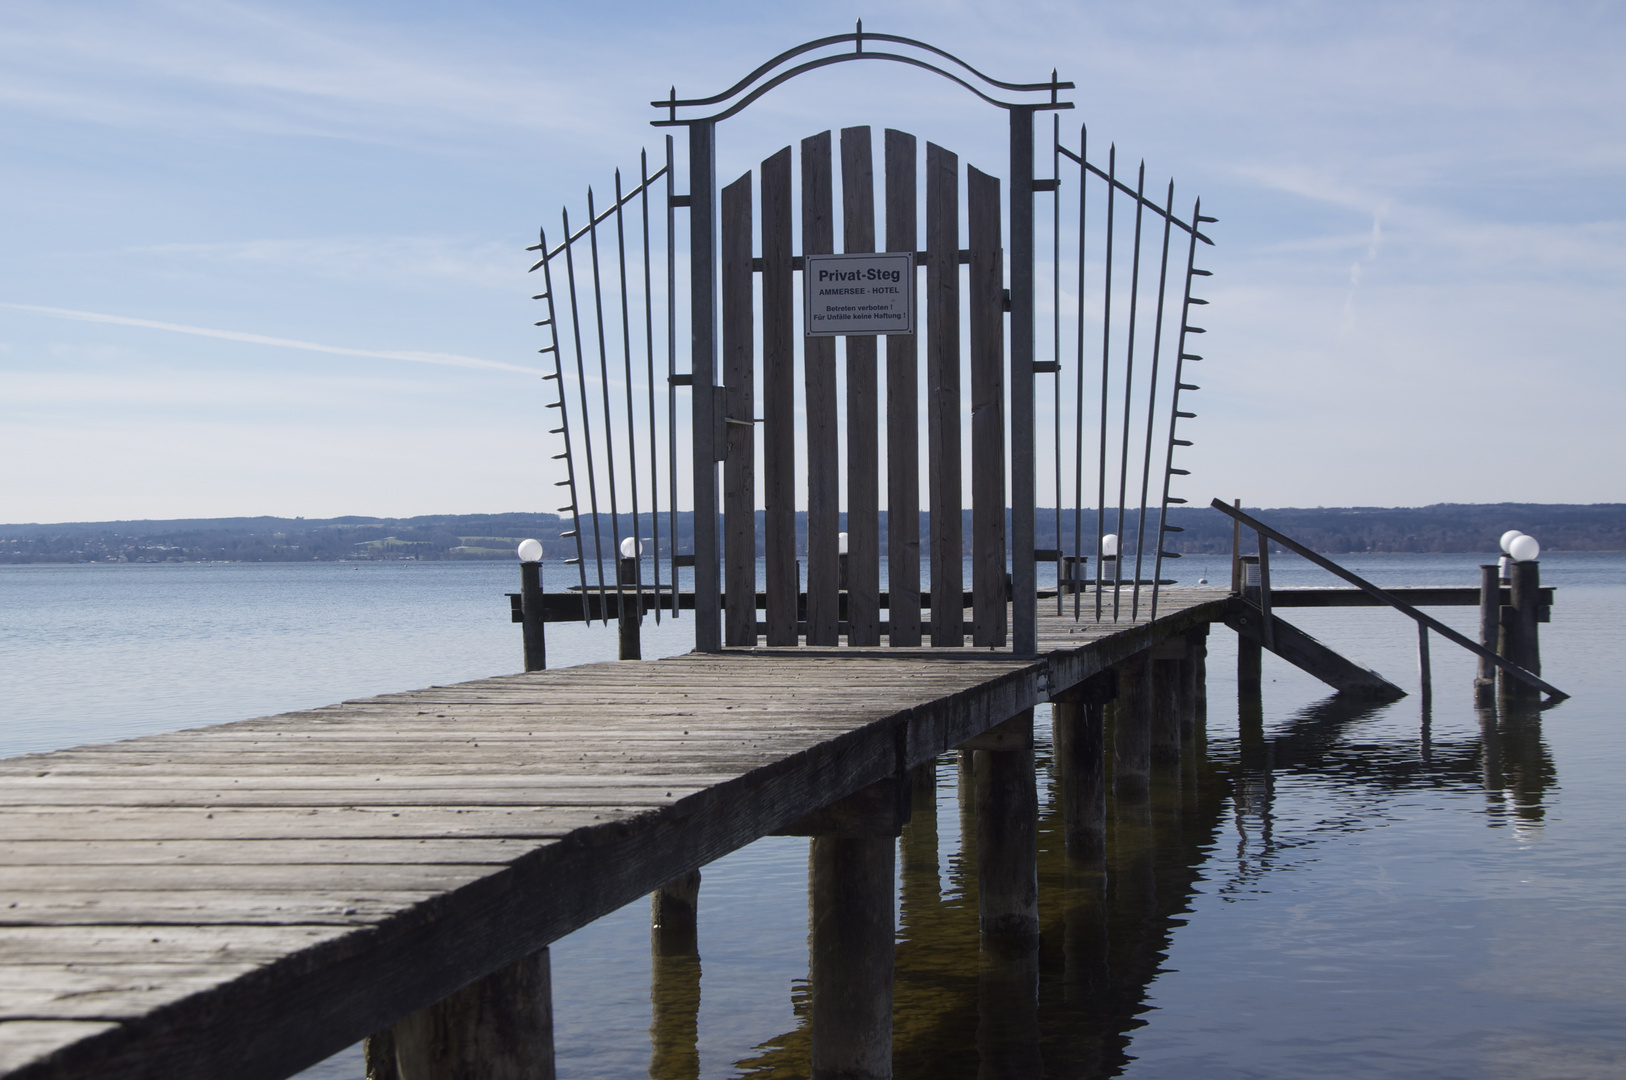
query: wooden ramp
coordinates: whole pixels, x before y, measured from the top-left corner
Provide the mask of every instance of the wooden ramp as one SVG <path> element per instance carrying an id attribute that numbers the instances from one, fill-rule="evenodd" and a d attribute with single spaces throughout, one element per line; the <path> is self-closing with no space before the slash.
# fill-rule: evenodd
<path id="1" fill-rule="evenodd" d="M 0 1077 L 284 1078 L 701 865 L 881 780 L 895 776 L 1163 639 L 1223 618 L 1224 589 L 1165 590 L 1157 623 L 1079 624 L 1050 614 L 1041 618 L 1039 660 L 990 649 L 742 650 L 648 662 L 602 663 L 362 699 L 315 710 L 0 761 Z"/>

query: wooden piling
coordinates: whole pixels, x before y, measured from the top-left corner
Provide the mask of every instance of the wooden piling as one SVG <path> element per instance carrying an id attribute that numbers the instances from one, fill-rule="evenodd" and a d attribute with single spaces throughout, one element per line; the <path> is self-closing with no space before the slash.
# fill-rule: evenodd
<path id="1" fill-rule="evenodd" d="M 1150 741 L 1150 763 L 1156 767 L 1179 766 L 1183 730 L 1182 713 L 1188 708 L 1189 674 L 1186 669 L 1187 651 L 1184 636 L 1165 640 L 1152 648 L 1150 664 L 1152 709 Z"/>
<path id="2" fill-rule="evenodd" d="M 619 583 L 623 586 L 619 604 L 618 623 L 619 650 L 618 658 L 622 660 L 641 660 L 641 641 L 642 599 L 638 585 L 638 558 L 617 558 L 617 570 Z"/>
<path id="3" fill-rule="evenodd" d="M 1106 778 L 1105 765 L 1105 705 L 1117 695 L 1116 679 L 1111 671 L 1081 684 L 1072 691 L 1052 701 L 1053 745 L 1061 792 L 1065 846 L 1069 859 L 1098 861 L 1105 853 Z"/>
<path id="4" fill-rule="evenodd" d="M 1501 614 L 1501 639 L 1500 655 L 1536 675 L 1541 673 L 1538 627 L 1540 608 L 1539 562 L 1534 561 L 1511 563 L 1509 589 L 1511 602 Z M 1511 700 L 1539 699 L 1541 692 L 1527 684 L 1509 677 L 1504 671 L 1501 678 L 1500 695 Z"/>
<path id="5" fill-rule="evenodd" d="M 894 925 L 895 835 L 861 837 L 826 835 L 812 838 L 810 854 L 810 898 L 811 1074 L 814 1080 L 880 1080 L 891 1077 Z"/>
<path id="6" fill-rule="evenodd" d="M 392 1032 L 399 1080 L 552 1080 L 555 1076 L 549 950 L 544 948 L 461 989 L 436 1004 L 398 1021 Z"/>
<path id="7" fill-rule="evenodd" d="M 697 932 L 698 891 L 702 873 L 697 869 L 672 881 L 651 895 L 651 1060 L 649 1076 L 662 1080 L 699 1077 L 698 1024 L 701 973 Z"/>
<path id="8" fill-rule="evenodd" d="M 1037 948 L 1039 937 L 1037 867 L 1037 793 L 1033 751 L 1033 712 L 1029 708 L 969 743 L 974 749 L 978 884 L 980 925 L 985 945 L 1013 953 Z"/>
<path id="9" fill-rule="evenodd" d="M 1495 564 L 1481 564 L 1479 644 L 1495 651 L 1499 646 L 1500 598 L 1499 566 Z M 1485 708 L 1494 704 L 1497 666 L 1488 658 L 1481 656 L 1478 661 L 1474 690 L 1475 708 Z"/>
<path id="10" fill-rule="evenodd" d="M 1149 786 L 1153 709 L 1153 685 L 1149 653 L 1143 652 L 1118 665 L 1119 687 L 1113 737 L 1114 753 L 1114 795 L 1121 802 L 1143 802 L 1149 797 Z"/>
<path id="11" fill-rule="evenodd" d="M 546 666 L 545 636 L 543 610 L 544 604 L 540 562 L 522 562 L 520 566 L 521 572 L 521 594 L 524 671 L 544 670 Z"/>

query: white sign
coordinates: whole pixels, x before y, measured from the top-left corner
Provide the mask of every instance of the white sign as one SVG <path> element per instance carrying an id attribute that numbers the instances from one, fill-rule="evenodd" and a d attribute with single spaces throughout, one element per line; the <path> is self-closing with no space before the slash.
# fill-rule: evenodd
<path id="1" fill-rule="evenodd" d="M 806 336 L 903 334 L 915 332 L 915 261 L 913 253 L 905 253 L 806 255 L 803 277 L 805 289 L 804 315 Z"/>

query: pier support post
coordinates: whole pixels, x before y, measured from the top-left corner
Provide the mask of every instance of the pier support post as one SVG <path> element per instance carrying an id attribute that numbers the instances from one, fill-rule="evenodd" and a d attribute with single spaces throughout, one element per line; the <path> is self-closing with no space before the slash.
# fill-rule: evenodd
<path id="1" fill-rule="evenodd" d="M 637 557 L 617 559 L 618 582 L 623 588 L 618 600 L 619 660 L 641 660 L 641 644 L 642 596 L 638 584 L 639 569 Z"/>
<path id="2" fill-rule="evenodd" d="M 1479 644 L 1493 650 L 1499 649 L 1500 611 L 1500 589 L 1499 568 L 1497 564 L 1481 565 Z M 1474 688 L 1475 707 L 1481 709 L 1494 706 L 1497 671 L 1496 665 L 1489 658 L 1479 657 Z"/>
<path id="3" fill-rule="evenodd" d="M 910 799 L 906 777 L 878 782 L 781 830 L 780 835 L 811 835 L 809 859 L 811 1077 L 815 1080 L 881 1080 L 891 1077 L 893 977 L 894 966 L 896 841 L 909 817 Z"/>
<path id="4" fill-rule="evenodd" d="M 398 1080 L 555 1080 L 549 949 L 545 948 L 462 988 L 436 1004 L 404 1018 L 392 1028 Z"/>
<path id="5" fill-rule="evenodd" d="M 1119 686 L 1113 736 L 1114 758 L 1114 793 L 1119 802 L 1143 802 L 1149 797 L 1149 786 L 1153 708 L 1152 662 L 1148 650 L 1118 664 Z"/>
<path id="6" fill-rule="evenodd" d="M 1541 673 L 1538 627 L 1540 600 L 1539 561 L 1512 562 L 1510 570 L 1510 605 L 1501 612 L 1500 655 L 1536 675 Z M 1509 676 L 1504 672 L 1501 678 L 1500 695 L 1511 700 L 1539 700 L 1540 693 L 1537 689 Z"/>
<path id="7" fill-rule="evenodd" d="M 697 902 L 701 875 L 698 868 L 653 892 L 651 910 L 652 1007 L 650 1076 L 668 1080 L 699 1076 L 698 1027 L 701 970 L 697 938 Z"/>
<path id="8" fill-rule="evenodd" d="M 1099 860 L 1105 853 L 1105 704 L 1118 696 L 1117 674 L 1112 668 L 1070 690 L 1052 701 L 1054 754 L 1060 782 L 1066 854 L 1074 860 Z"/>
<path id="9" fill-rule="evenodd" d="M 1152 648 L 1150 664 L 1152 716 L 1150 738 L 1150 759 L 1153 766 L 1166 768 L 1178 766 L 1181 755 L 1181 742 L 1184 725 L 1183 715 L 1189 708 L 1189 681 L 1187 641 L 1181 636 L 1164 640 Z"/>
<path id="10" fill-rule="evenodd" d="M 543 611 L 543 590 L 541 582 L 541 562 L 521 562 L 521 613 L 523 644 L 524 671 L 544 670 L 546 666 L 545 637 Z"/>
<path id="11" fill-rule="evenodd" d="M 984 943 L 1006 951 L 1023 952 L 1037 947 L 1039 939 L 1037 865 L 1037 791 L 1033 749 L 1033 711 L 1028 709 L 965 744 L 975 752 L 975 788 L 979 918 Z"/>

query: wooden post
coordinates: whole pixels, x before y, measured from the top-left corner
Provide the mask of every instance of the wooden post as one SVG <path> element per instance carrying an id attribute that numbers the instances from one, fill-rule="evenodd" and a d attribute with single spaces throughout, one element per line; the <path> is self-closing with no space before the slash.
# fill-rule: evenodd
<path id="1" fill-rule="evenodd" d="M 723 440 L 724 564 L 724 642 L 732 647 L 757 645 L 755 477 L 754 288 L 752 261 L 752 178 L 749 171 L 721 191 L 721 261 L 723 392 L 719 397 L 725 414 L 719 418 Z"/>
<path id="2" fill-rule="evenodd" d="M 642 619 L 642 598 L 638 586 L 639 569 L 637 557 L 617 559 L 618 581 L 624 588 L 620 595 L 618 616 L 619 660 L 641 660 L 640 628 Z"/>
<path id="3" fill-rule="evenodd" d="M 650 1077 L 699 1077 L 697 1040 L 701 974 L 697 937 L 697 904 L 701 873 L 697 869 L 652 893 L 651 913 L 652 1005 Z"/>
<path id="4" fill-rule="evenodd" d="M 521 579 L 522 627 L 525 671 L 545 670 L 546 656 L 543 611 L 543 593 L 540 562 L 521 562 Z"/>
<path id="5" fill-rule="evenodd" d="M 1262 646 L 1260 641 L 1238 634 L 1238 669 L 1237 676 L 1239 697 L 1250 699 L 1260 697 L 1262 690 Z M 1256 606 L 1260 603 L 1260 588 L 1258 576 L 1258 560 L 1256 556 L 1239 556 L 1237 574 L 1240 584 L 1240 592 L 1243 598 Z"/>
<path id="6" fill-rule="evenodd" d="M 928 453 L 931 607 L 931 644 L 936 647 L 959 647 L 963 645 L 964 610 L 963 605 L 961 448 L 960 337 L 958 204 L 959 200 L 958 157 L 928 142 L 926 176 L 927 200 L 927 285 L 924 305 L 927 321 L 927 364 Z"/>
<path id="7" fill-rule="evenodd" d="M 1539 563 L 1535 561 L 1515 562 L 1510 567 L 1510 606 L 1502 614 L 1501 655 L 1536 675 L 1541 673 L 1538 628 L 1540 600 Z M 1503 672 L 1500 691 L 1502 696 L 1513 700 L 1538 699 L 1540 695 L 1537 689 L 1510 677 Z"/>
<path id="8" fill-rule="evenodd" d="M 1037 819 L 1038 805 L 1033 750 L 1033 711 L 1028 709 L 968 743 L 975 751 L 975 781 L 978 885 L 980 926 L 984 943 L 1009 953 L 1036 949 L 1039 941 L 1037 867 Z"/>
<path id="9" fill-rule="evenodd" d="M 896 838 L 901 831 L 900 798 L 895 781 L 883 781 L 816 815 L 809 855 L 811 1034 L 811 1076 L 816 1080 L 880 1080 L 891 1077 L 895 906 Z"/>
<path id="10" fill-rule="evenodd" d="M 1186 668 L 1187 650 L 1184 636 L 1162 641 L 1151 650 L 1150 668 L 1152 681 L 1151 696 L 1152 706 L 1150 748 L 1150 764 L 1160 767 L 1178 766 L 1181 756 L 1182 714 L 1187 708 L 1187 685 L 1189 678 Z"/>
<path id="11" fill-rule="evenodd" d="M 1105 855 L 1105 705 L 1117 695 L 1116 673 L 1109 671 L 1078 686 L 1052 702 L 1054 751 L 1060 781 L 1066 853 L 1071 859 L 1098 860 Z"/>
<path id="12" fill-rule="evenodd" d="M 1114 793 L 1119 802 L 1140 803 L 1149 798 L 1149 785 L 1153 710 L 1151 661 L 1147 651 L 1118 664 L 1119 682 L 1113 741 L 1114 749 Z"/>
<path id="13" fill-rule="evenodd" d="M 1233 517 L 1232 572 L 1231 591 L 1233 595 L 1241 594 L 1243 587 L 1243 574 L 1240 547 L 1241 528 L 1240 521 Z M 1233 508 L 1240 510 L 1241 505 L 1240 499 L 1234 499 Z"/>
<path id="14" fill-rule="evenodd" d="M 848 550 L 845 573 L 847 644 L 870 647 L 880 644 L 879 569 L 878 341 L 874 335 L 848 335 L 843 339 L 846 357 L 847 406 L 845 425 L 847 448 L 847 516 Z M 840 138 L 843 206 L 843 248 L 848 253 L 875 252 L 874 189 L 871 129 L 864 126 L 842 129 Z"/>
<path id="15" fill-rule="evenodd" d="M 1428 631 L 1427 624 L 1417 622 L 1418 640 L 1418 660 L 1419 664 L 1422 708 L 1426 711 L 1430 708 L 1432 697 L 1432 681 Z"/>
<path id="16" fill-rule="evenodd" d="M 392 1028 L 398 1080 L 551 1080 L 555 1077 L 549 951 L 545 948 L 458 990 L 440 1002 L 403 1019 Z"/>
<path id="17" fill-rule="evenodd" d="M 720 652 L 722 641 L 720 558 L 717 505 L 718 424 L 715 395 L 718 348 L 717 321 L 717 256 L 715 122 L 699 119 L 688 124 L 690 169 L 689 221 L 690 227 L 691 428 L 694 516 L 695 649 L 702 652 Z"/>
<path id="18" fill-rule="evenodd" d="M 1499 568 L 1497 564 L 1481 564 L 1479 643 L 1489 649 L 1497 649 L 1499 645 L 1500 597 Z M 1497 666 L 1487 658 L 1480 656 L 1474 686 L 1475 708 L 1485 708 L 1494 704 Z"/>
<path id="19" fill-rule="evenodd" d="M 766 592 L 767 596 L 766 635 L 769 646 L 796 646 L 801 572 L 796 557 L 795 409 L 794 392 L 795 345 L 794 284 L 792 228 L 792 152 L 788 146 L 762 162 L 760 186 L 761 217 L 763 357 L 762 361 Z"/>
<path id="20" fill-rule="evenodd" d="M 807 455 L 807 542 L 808 570 L 806 612 L 806 644 L 830 646 L 839 644 L 839 475 L 836 352 L 834 337 L 809 337 L 803 340 Z M 831 133 L 827 131 L 801 141 L 802 242 L 804 254 L 828 254 L 834 251 Z"/>
<path id="21" fill-rule="evenodd" d="M 889 618 L 889 643 L 898 646 L 919 646 L 921 640 L 918 426 L 919 398 L 918 359 L 919 326 L 915 334 L 886 336 Z M 885 132 L 886 252 L 917 251 L 917 196 L 916 141 L 912 135 L 889 129 Z"/>

